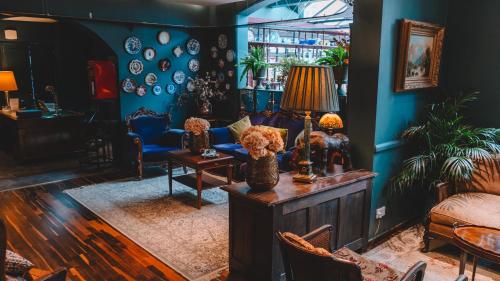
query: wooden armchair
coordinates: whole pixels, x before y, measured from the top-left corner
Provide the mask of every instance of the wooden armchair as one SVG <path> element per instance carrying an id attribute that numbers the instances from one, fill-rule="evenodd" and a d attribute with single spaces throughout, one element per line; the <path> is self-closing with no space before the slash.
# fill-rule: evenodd
<path id="1" fill-rule="evenodd" d="M 6 250 L 7 240 L 6 229 L 3 221 L 0 218 L 0 281 L 4 281 L 7 279 L 4 266 L 6 257 Z M 65 268 L 61 268 L 53 272 L 47 274 L 43 274 L 43 276 L 39 276 L 40 270 L 35 269 L 36 273 L 31 276 L 26 280 L 41 281 L 66 281 L 67 270 Z M 15 280 L 24 280 L 16 278 Z"/>
<path id="2" fill-rule="evenodd" d="M 308 245 L 298 243 L 287 233 L 278 232 L 277 235 L 280 245 L 287 281 L 333 281 L 340 280 L 344 281 L 383 280 L 418 281 L 423 280 L 426 267 L 426 263 L 420 261 L 414 265 L 405 273 L 400 272 L 383 264 L 372 261 L 365 258 L 351 250 L 343 248 L 331 253 L 330 242 L 332 235 L 332 225 L 326 225 L 301 237 Z M 468 279 L 464 275 L 455 281 L 465 281 Z"/>

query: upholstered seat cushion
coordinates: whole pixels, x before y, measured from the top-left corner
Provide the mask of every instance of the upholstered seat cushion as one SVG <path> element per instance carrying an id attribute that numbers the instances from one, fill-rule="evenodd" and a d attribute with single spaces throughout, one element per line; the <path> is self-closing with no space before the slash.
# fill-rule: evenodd
<path id="1" fill-rule="evenodd" d="M 500 196 L 492 194 L 471 192 L 467 193 L 461 193 L 448 198 L 432 208 L 430 214 L 430 222 L 444 225 L 451 226 L 455 223 L 464 224 L 471 224 L 496 228 L 500 228 L 500 220 L 498 219 L 500 216 Z"/>
<path id="2" fill-rule="evenodd" d="M 164 134 L 168 128 L 168 119 L 164 118 L 160 118 L 152 117 L 146 116 L 148 117 L 140 117 L 134 120 L 130 120 L 130 125 L 133 131 L 142 137 L 142 141 L 146 144 L 160 143 L 162 139 Z"/>
<path id="3" fill-rule="evenodd" d="M 219 144 L 213 145 L 214 148 L 225 153 L 231 154 L 238 149 L 242 149 L 240 148 L 244 147 L 240 144 L 232 143 L 222 143 L 224 144 Z"/>
<path id="4" fill-rule="evenodd" d="M 143 145 L 143 157 L 145 161 L 161 161 L 165 159 L 166 155 L 167 152 L 175 150 L 176 150 L 180 149 L 176 147 L 167 147 L 159 145 L 153 144 Z"/>

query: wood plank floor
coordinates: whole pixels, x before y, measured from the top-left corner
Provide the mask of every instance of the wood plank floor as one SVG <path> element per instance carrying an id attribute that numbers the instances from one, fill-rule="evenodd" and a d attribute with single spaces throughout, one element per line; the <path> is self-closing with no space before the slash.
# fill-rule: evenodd
<path id="1" fill-rule="evenodd" d="M 0 192 L 0 217 L 6 222 L 8 239 L 8 248 L 26 257 L 41 269 L 53 270 L 62 266 L 69 268 L 69 279 L 74 280 L 132 280 L 136 281 L 159 280 L 185 280 L 184 278 L 85 208 L 61 191 L 67 189 L 122 178 L 124 174 L 116 173 L 103 176 L 96 176 L 71 180 L 12 191 Z M 216 280 L 229 280 L 227 272 L 223 272 Z"/>

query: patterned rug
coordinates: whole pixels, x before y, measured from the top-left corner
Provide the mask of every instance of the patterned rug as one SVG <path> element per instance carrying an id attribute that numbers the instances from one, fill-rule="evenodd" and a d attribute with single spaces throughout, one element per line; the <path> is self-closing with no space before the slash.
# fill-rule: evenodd
<path id="1" fill-rule="evenodd" d="M 424 229 L 420 224 L 409 228 L 395 235 L 385 242 L 362 255 L 370 259 L 387 264 L 403 272 L 405 272 L 414 264 L 418 261 L 423 261 L 427 263 L 427 267 L 424 280 L 427 281 L 453 281 L 458 277 L 459 259 L 460 252 L 456 247 L 449 245 L 441 247 L 431 252 L 423 253 L 419 250 L 423 247 L 423 242 L 422 238 Z M 500 266 L 490 263 L 484 261 L 480 261 L 476 273 L 475 281 L 500 281 Z M 472 262 L 469 259 L 466 269 L 466 273 L 471 281 Z"/>
<path id="2" fill-rule="evenodd" d="M 196 191 L 174 180 L 172 197 L 168 196 L 168 180 L 167 175 L 153 178 L 137 181 L 129 179 L 92 185 L 64 191 L 69 195 L 142 247 L 189 280 L 209 280 L 222 270 L 228 268 L 228 214 L 227 193 L 217 188 L 202 191 L 203 205 L 201 210 L 195 209 Z M 179 174 L 181 170 L 174 171 Z"/>

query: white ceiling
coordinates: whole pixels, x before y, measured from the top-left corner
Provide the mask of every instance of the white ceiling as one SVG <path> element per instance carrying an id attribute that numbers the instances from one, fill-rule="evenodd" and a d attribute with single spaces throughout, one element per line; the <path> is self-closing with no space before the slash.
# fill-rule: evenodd
<path id="1" fill-rule="evenodd" d="M 162 0 L 168 2 L 173 2 L 190 4 L 194 4 L 207 6 L 211 6 L 224 4 L 238 2 L 243 2 L 247 0 Z"/>

